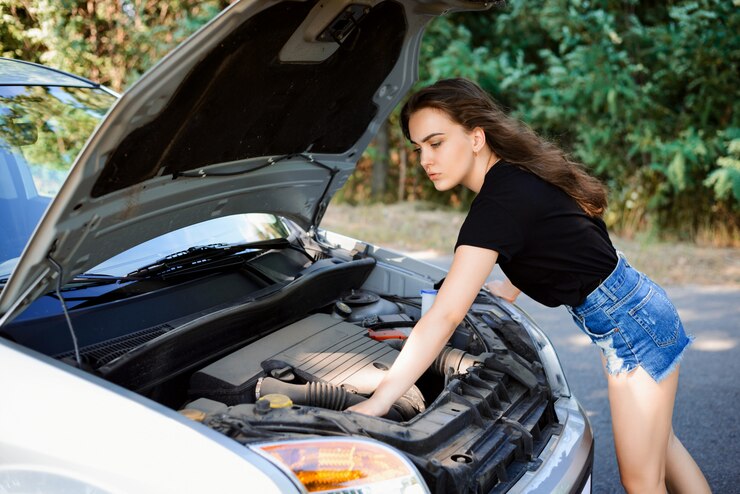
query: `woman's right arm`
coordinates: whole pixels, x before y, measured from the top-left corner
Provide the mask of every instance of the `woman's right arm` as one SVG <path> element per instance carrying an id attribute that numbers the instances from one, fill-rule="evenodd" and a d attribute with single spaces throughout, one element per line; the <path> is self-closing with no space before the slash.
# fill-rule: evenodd
<path id="1" fill-rule="evenodd" d="M 486 278 L 493 268 L 497 258 L 497 252 L 483 248 L 461 245 L 456 250 L 450 270 L 431 308 L 416 324 L 398 357 L 377 388 L 371 398 L 349 408 L 348 410 L 370 415 L 384 415 L 395 401 L 403 395 L 427 369 L 438 355 L 462 320 L 478 294 Z"/>

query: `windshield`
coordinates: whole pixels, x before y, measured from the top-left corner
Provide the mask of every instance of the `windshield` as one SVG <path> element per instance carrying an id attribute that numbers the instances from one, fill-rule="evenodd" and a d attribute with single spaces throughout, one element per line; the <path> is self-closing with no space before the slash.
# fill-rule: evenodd
<path id="1" fill-rule="evenodd" d="M 233 245 L 288 237 L 289 232 L 282 221 L 274 215 L 251 213 L 218 218 L 177 230 L 140 244 L 111 258 L 92 269 L 91 273 L 115 276 L 122 276 L 159 260 L 166 256 L 180 252 L 192 247 L 220 244 Z"/>
<path id="2" fill-rule="evenodd" d="M 101 119 L 115 100 L 115 96 L 100 89 L 72 87 L 16 86 L 0 86 L 0 232 L 0 277 L 7 275 L 12 269 L 49 203 L 59 190 L 77 155 Z"/>

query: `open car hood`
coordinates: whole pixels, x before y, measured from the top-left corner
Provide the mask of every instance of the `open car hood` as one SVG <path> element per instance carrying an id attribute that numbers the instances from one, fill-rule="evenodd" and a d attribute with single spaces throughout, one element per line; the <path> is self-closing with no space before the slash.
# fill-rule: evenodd
<path id="1" fill-rule="evenodd" d="M 366 146 L 416 78 L 418 49 L 425 24 L 434 16 L 452 10 L 486 9 L 490 3 L 469 1 L 363 0 L 354 4 L 346 0 L 302 1 L 256 1 L 236 2 L 173 51 L 132 86 L 111 109 L 76 160 L 67 179 L 43 217 L 0 296 L 0 325 L 10 320 L 37 297 L 53 289 L 59 275 L 54 262 L 62 268 L 62 283 L 137 244 L 174 230 L 217 217 L 250 212 L 274 213 L 292 219 L 306 229 L 318 224 L 332 195 L 346 182 Z"/>

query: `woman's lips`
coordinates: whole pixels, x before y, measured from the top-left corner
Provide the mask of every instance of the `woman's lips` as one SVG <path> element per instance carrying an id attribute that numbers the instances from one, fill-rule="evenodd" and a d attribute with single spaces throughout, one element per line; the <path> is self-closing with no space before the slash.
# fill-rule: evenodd
<path id="1" fill-rule="evenodd" d="M 438 173 L 431 173 L 429 174 L 428 175 L 429 179 L 433 181 L 439 178 L 440 174 Z"/>

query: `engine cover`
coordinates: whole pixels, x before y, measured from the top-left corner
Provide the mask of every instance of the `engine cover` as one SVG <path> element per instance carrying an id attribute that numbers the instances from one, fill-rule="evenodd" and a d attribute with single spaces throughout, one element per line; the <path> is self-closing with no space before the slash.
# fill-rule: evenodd
<path id="1" fill-rule="evenodd" d="M 363 394 L 372 393 L 394 361 L 399 352 L 390 346 L 369 338 L 366 329 L 337 319 L 325 314 L 315 314 L 279 330 L 217 361 L 195 373 L 191 379 L 189 394 L 194 398 L 205 397 L 231 405 L 254 402 L 254 388 L 258 378 L 264 375 L 263 362 L 282 362 L 294 368 L 299 374 L 311 376 L 313 380 L 342 385 Z"/>

